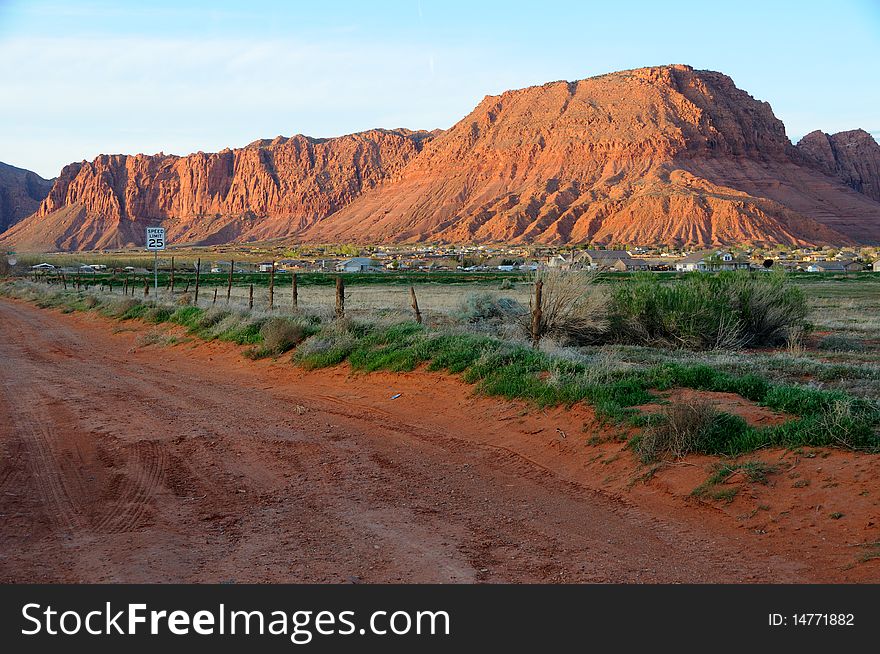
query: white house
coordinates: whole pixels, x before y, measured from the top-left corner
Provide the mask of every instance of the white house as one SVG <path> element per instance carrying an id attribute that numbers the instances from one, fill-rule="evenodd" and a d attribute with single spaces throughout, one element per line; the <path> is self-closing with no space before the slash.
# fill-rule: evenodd
<path id="1" fill-rule="evenodd" d="M 42 263 L 31 266 L 32 270 L 39 270 L 46 271 L 55 269 L 54 265 L 46 263 Z"/>
<path id="2" fill-rule="evenodd" d="M 356 257 L 338 263 L 335 268 L 337 272 L 344 272 L 348 273 L 355 272 L 363 272 L 382 271 L 384 269 L 380 263 L 368 257 Z"/>
<path id="3" fill-rule="evenodd" d="M 750 265 L 748 261 L 738 257 L 727 251 L 706 251 L 693 253 L 677 261 L 675 265 L 676 270 L 682 272 L 698 271 L 705 272 L 714 272 L 728 270 L 749 269 Z"/>

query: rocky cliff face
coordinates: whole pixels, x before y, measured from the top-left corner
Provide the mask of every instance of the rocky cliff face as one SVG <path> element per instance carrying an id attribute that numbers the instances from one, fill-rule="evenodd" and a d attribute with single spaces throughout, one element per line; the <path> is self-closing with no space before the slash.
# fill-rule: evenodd
<path id="1" fill-rule="evenodd" d="M 36 211 L 42 200 L 46 197 L 52 186 L 52 181 L 44 179 L 35 173 L 0 162 L 0 233 Z"/>
<path id="2" fill-rule="evenodd" d="M 673 244 L 688 246 L 757 243 L 818 244 L 880 243 L 880 204 L 876 197 L 876 151 L 860 136 L 809 137 L 795 148 L 767 103 L 757 101 L 722 74 L 678 65 L 623 71 L 575 82 L 556 82 L 486 97 L 471 113 L 446 132 L 372 131 L 325 141 L 300 136 L 257 142 L 243 149 L 186 156 L 108 156 L 66 167 L 37 213 L 0 237 L 0 243 L 18 243 L 20 248 L 103 248 L 142 243 L 145 224 L 165 224 L 171 242 L 214 243 L 282 237 L 311 241 L 399 242 L 403 241 Z"/>
<path id="3" fill-rule="evenodd" d="M 831 135 L 818 131 L 810 132 L 798 142 L 797 147 L 809 163 L 826 174 L 841 179 L 846 185 L 880 203 L 880 146 L 868 132 L 860 129 L 842 132 Z"/>
<path id="4" fill-rule="evenodd" d="M 306 237 L 317 240 L 492 241 L 624 243 L 694 245 L 776 242 L 791 243 L 843 242 L 880 239 L 880 205 L 804 167 L 769 105 L 752 98 L 722 74 L 679 65 L 614 73 L 577 82 L 557 82 L 485 98 L 471 114 L 436 139 L 393 180 L 306 231 Z"/>
<path id="5" fill-rule="evenodd" d="M 145 225 L 165 224 L 170 242 L 207 244 L 238 240 L 265 239 L 289 235 L 334 212 L 403 167 L 432 137 L 432 133 L 403 130 L 374 130 L 337 138 L 316 139 L 298 135 L 254 142 L 244 148 L 213 153 L 197 153 L 183 157 L 168 155 L 101 155 L 93 161 L 66 165 L 34 216 L 0 238 L 25 248 L 74 249 L 114 248 L 143 243 Z"/>

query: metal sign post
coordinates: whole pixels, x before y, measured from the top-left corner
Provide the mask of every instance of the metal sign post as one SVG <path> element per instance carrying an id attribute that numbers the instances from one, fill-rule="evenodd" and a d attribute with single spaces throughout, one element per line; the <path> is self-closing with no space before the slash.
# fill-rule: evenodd
<path id="1" fill-rule="evenodd" d="M 158 294 L 158 251 L 165 249 L 165 227 L 146 227 L 146 249 L 154 251 L 154 285 L 155 293 Z"/>

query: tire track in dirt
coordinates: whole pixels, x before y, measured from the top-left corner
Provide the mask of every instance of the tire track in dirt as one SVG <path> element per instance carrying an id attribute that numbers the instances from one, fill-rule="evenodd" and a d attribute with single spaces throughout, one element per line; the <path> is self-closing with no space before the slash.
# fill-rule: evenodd
<path id="1" fill-rule="evenodd" d="M 129 459 L 127 470 L 128 474 L 123 475 L 122 488 L 117 490 L 117 499 L 106 509 L 104 514 L 92 528 L 95 532 L 105 534 L 118 534 L 134 530 L 142 526 L 141 521 L 150 506 L 154 494 L 163 485 L 164 475 L 168 462 L 167 450 L 161 442 L 154 441 L 139 441 L 131 448 L 134 452 L 133 460 Z"/>
<path id="2" fill-rule="evenodd" d="M 29 475 L 44 506 L 46 515 L 56 528 L 68 532 L 82 529 L 86 523 L 83 515 L 73 498 L 71 488 L 81 483 L 80 479 L 71 480 L 65 472 L 53 445 L 58 439 L 52 420 L 40 407 L 45 405 L 46 398 L 41 396 L 25 383 L 15 388 L 17 400 L 12 416 L 12 420 L 15 432 L 27 455 L 26 460 Z M 10 391 L 5 390 L 8 397 Z"/>

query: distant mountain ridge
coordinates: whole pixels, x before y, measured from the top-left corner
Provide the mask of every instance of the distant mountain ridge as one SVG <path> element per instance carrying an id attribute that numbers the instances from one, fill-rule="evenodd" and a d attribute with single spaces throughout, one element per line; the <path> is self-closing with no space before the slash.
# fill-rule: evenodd
<path id="1" fill-rule="evenodd" d="M 858 130 L 829 136 L 815 131 L 793 146 L 768 103 L 756 100 L 721 73 L 671 65 L 617 72 L 574 82 L 554 82 L 487 97 L 469 114 L 447 131 L 374 130 L 333 139 L 280 138 L 214 154 L 197 153 L 186 157 L 106 155 L 66 167 L 36 213 L 0 236 L 0 244 L 17 243 L 21 249 L 91 249 L 142 243 L 145 224 L 165 224 L 171 242 L 212 243 L 285 237 L 310 242 L 473 242 L 634 244 L 703 247 L 718 245 L 778 243 L 795 245 L 880 243 L 880 149 L 869 133 Z"/>
<path id="2" fill-rule="evenodd" d="M 810 163 L 827 174 L 841 179 L 846 185 L 880 203 L 880 147 L 871 134 L 860 129 L 830 135 L 817 130 L 806 135 L 798 142 L 797 147 Z"/>
<path id="3" fill-rule="evenodd" d="M 53 185 L 52 180 L 46 180 L 33 172 L 0 162 L 0 231 L 5 230 L 36 211 L 40 204 L 48 194 Z"/>

